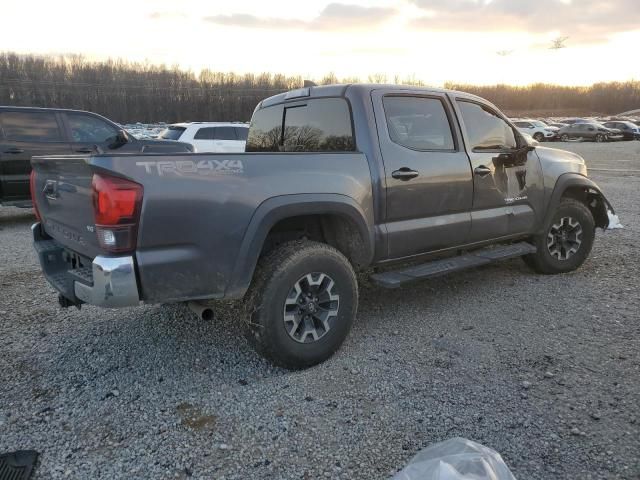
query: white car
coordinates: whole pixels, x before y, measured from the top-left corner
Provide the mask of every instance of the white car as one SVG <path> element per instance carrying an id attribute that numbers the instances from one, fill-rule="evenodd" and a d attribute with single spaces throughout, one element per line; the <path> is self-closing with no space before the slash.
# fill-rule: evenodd
<path id="1" fill-rule="evenodd" d="M 520 132 L 529 134 L 532 137 L 539 142 L 546 140 L 553 140 L 557 135 L 558 128 L 549 126 L 545 123 L 541 121 L 528 119 L 514 119 L 513 122 Z"/>
<path id="2" fill-rule="evenodd" d="M 189 143 L 193 145 L 197 152 L 228 153 L 244 152 L 248 133 L 249 125 L 244 123 L 216 122 L 190 122 L 188 123 L 179 123 L 168 125 L 166 129 L 160 134 L 159 138 Z"/>

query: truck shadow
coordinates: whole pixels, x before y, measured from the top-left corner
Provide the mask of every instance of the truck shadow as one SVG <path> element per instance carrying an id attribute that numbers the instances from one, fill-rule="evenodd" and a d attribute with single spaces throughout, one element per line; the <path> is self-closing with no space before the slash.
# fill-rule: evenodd
<path id="1" fill-rule="evenodd" d="M 203 395 L 213 387 L 235 388 L 285 377 L 282 381 L 298 373 L 275 367 L 253 350 L 244 337 L 243 316 L 238 304 L 227 303 L 216 306 L 214 319 L 210 322 L 199 319 L 183 304 L 151 306 L 121 310 L 105 310 L 84 306 L 80 312 L 68 310 L 71 321 L 61 334 L 64 340 L 56 350 L 62 361 L 73 372 L 82 372 L 81 377 L 99 385 L 106 383 L 112 385 L 136 383 L 150 389 L 171 388 L 167 395 L 179 395 L 182 388 L 201 389 Z M 391 338 L 389 348 L 393 349 L 393 338 L 410 326 L 422 325 L 424 331 L 415 333 L 429 342 L 441 331 L 459 327 L 441 317 L 442 312 L 474 291 L 478 293 L 478 279 L 508 286 L 527 273 L 527 269 L 516 260 L 438 279 L 424 281 L 398 290 L 385 290 L 367 282 L 362 282 L 359 313 L 351 332 L 342 349 L 328 361 L 316 368 L 326 373 L 338 368 L 366 361 L 369 354 L 366 338 Z M 460 323 L 474 323 L 473 319 L 459 318 Z"/>
<path id="2" fill-rule="evenodd" d="M 67 310 L 74 317 L 85 317 L 72 320 L 75 324 L 73 337 L 66 339 L 68 347 L 58 353 L 75 364 L 69 370 L 79 372 L 83 378 L 95 379 L 98 384 L 106 383 L 120 384 L 120 388 L 128 388 L 121 383 L 136 383 L 150 389 L 159 389 L 171 387 L 169 395 L 179 395 L 181 390 L 203 387 L 203 393 L 210 391 L 212 387 L 247 385 L 265 378 L 282 375 L 287 371 L 273 366 L 253 351 L 243 336 L 243 326 L 236 307 L 229 304 L 217 310 L 213 321 L 200 320 L 183 304 L 152 306 L 122 310 L 103 310 L 84 306 L 81 311 Z M 76 353 L 69 358 L 69 351 Z"/>

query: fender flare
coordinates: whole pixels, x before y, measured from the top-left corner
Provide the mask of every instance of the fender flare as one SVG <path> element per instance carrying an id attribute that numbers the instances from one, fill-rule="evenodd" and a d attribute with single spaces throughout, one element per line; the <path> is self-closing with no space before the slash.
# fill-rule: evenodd
<path id="1" fill-rule="evenodd" d="M 584 188 L 587 192 L 588 207 L 592 212 L 596 221 L 596 225 L 604 229 L 608 228 L 609 222 L 607 211 L 615 212 L 612 206 L 602 192 L 599 186 L 590 179 L 580 174 L 571 172 L 560 175 L 557 180 L 547 206 L 546 212 L 543 224 L 543 229 L 549 224 L 556 210 L 560 203 L 562 197 L 569 188 L 578 187 Z"/>
<path id="2" fill-rule="evenodd" d="M 225 291 L 224 298 L 241 298 L 249 287 L 261 252 L 268 233 L 275 224 L 284 219 L 302 215 L 329 214 L 342 216 L 352 221 L 356 226 L 363 243 L 362 257 L 366 265 L 371 263 L 374 253 L 374 236 L 372 214 L 368 216 L 354 199 L 348 196 L 340 194 L 296 194 L 273 197 L 264 201 L 255 211 L 245 232 L 236 260 L 231 279 Z"/>

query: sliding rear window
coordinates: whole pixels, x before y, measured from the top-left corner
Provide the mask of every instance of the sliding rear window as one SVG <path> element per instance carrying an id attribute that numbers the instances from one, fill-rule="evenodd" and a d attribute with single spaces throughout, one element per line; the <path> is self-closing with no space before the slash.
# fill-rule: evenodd
<path id="1" fill-rule="evenodd" d="M 321 152 L 354 151 L 355 147 L 350 110 L 346 100 L 342 98 L 321 98 L 291 105 L 277 105 L 256 111 L 252 119 L 245 151 L 252 152 Z"/>

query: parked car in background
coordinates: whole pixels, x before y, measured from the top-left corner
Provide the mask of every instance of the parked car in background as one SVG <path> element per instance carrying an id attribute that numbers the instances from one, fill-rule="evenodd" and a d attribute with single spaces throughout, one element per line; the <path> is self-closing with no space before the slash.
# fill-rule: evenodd
<path id="1" fill-rule="evenodd" d="M 588 123 L 590 122 L 586 119 L 582 118 L 569 118 L 559 121 L 567 125 L 571 125 L 579 123 Z"/>
<path id="2" fill-rule="evenodd" d="M 547 125 L 551 126 L 549 127 L 554 127 L 558 129 L 558 130 L 564 127 L 568 126 L 568 124 L 559 122 L 547 122 Z"/>
<path id="3" fill-rule="evenodd" d="M 629 121 L 610 121 L 603 124 L 606 128 L 618 129 L 622 133 L 623 139 L 628 140 L 640 140 L 640 127 L 637 125 Z"/>
<path id="4" fill-rule="evenodd" d="M 526 133 L 535 139 L 536 141 L 541 142 L 545 140 L 551 140 L 555 138 L 558 130 L 558 128 L 549 126 L 542 121 L 529 119 L 513 119 L 512 121 L 519 131 Z"/>
<path id="5" fill-rule="evenodd" d="M 186 123 L 178 123 L 170 125 L 160 134 L 159 138 L 171 140 L 177 140 L 189 143 L 194 146 L 198 152 L 225 153 L 244 152 L 249 128 L 248 124 L 241 123 L 201 122 L 190 122 Z"/>
<path id="6" fill-rule="evenodd" d="M 562 128 L 558 132 L 559 138 L 563 141 L 575 140 L 579 139 L 584 140 L 588 140 L 600 142 L 623 139 L 620 130 L 608 128 L 600 124 L 594 123 L 576 123 Z"/>
<path id="7" fill-rule="evenodd" d="M 137 140 L 117 124 L 95 113 L 83 111 L 61 109 L 0 106 L 0 203 L 4 205 L 22 206 L 27 207 L 31 205 L 29 186 L 29 175 L 31 171 L 30 158 L 35 155 L 62 155 L 99 153 L 113 150 L 119 153 L 145 153 L 149 152 L 184 153 L 193 151 L 193 147 L 186 143 L 151 140 Z"/>

